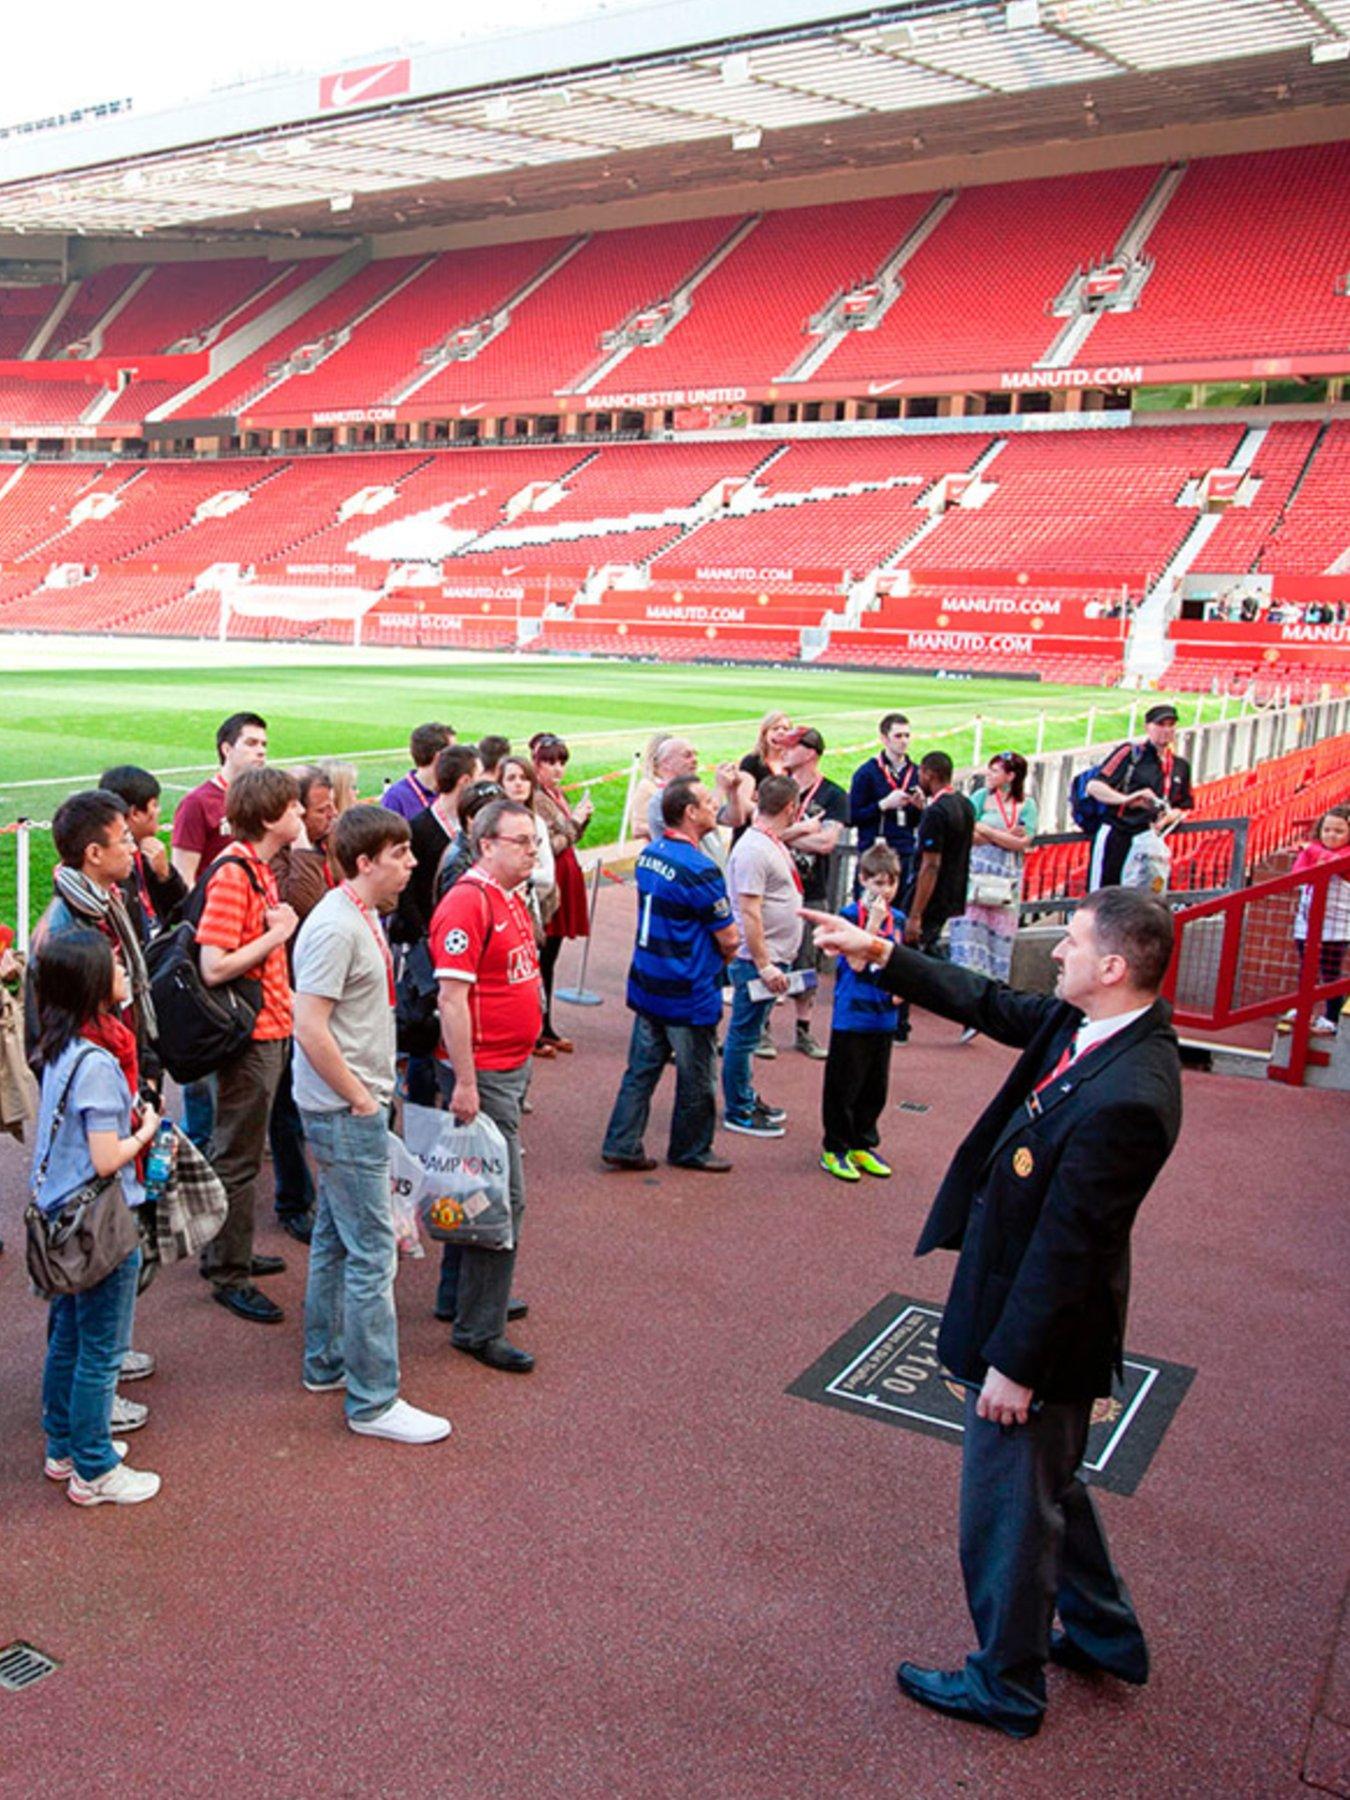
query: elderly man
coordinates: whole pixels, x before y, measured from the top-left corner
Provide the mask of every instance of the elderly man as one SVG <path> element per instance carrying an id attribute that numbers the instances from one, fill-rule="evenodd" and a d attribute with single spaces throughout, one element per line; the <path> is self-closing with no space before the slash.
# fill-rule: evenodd
<path id="1" fill-rule="evenodd" d="M 627 1065 L 605 1136 L 602 1161 L 611 1169 L 645 1171 L 657 1167 L 642 1145 L 651 1099 L 667 1061 L 676 1062 L 676 1087 L 667 1158 L 672 1165 L 708 1173 L 728 1173 L 732 1164 L 711 1154 L 716 1118 L 716 1029 L 721 1016 L 723 967 L 736 951 L 738 939 L 722 872 L 699 846 L 714 822 L 715 804 L 706 787 L 693 779 L 669 783 L 661 794 L 665 835 L 643 851 L 637 860 L 638 930 L 628 979 L 627 1002 L 634 1015 Z"/>
<path id="2" fill-rule="evenodd" d="M 1108 1394 L 1121 1366 L 1133 1219 L 1175 1145 L 1181 1122 L 1180 1063 L 1168 1005 L 1158 995 L 1173 948 L 1173 923 L 1165 905 L 1141 892 L 1111 887 L 1088 896 L 1054 953 L 1059 970 L 1055 997 L 1032 996 L 913 951 L 828 915 L 814 914 L 819 944 L 876 973 L 880 986 L 1022 1052 L 1014 1070 L 953 1157 L 916 1248 L 960 1251 L 937 1345 L 944 1366 L 966 1391 L 960 1517 L 960 1558 L 978 1646 L 960 1671 L 942 1671 L 902 1662 L 897 1677 L 905 1695 L 951 1717 L 1027 1738 L 1038 1730 L 1046 1704 L 1045 1661 L 1142 1685 L 1148 1674 L 1147 1646 L 1124 1583 L 1114 1568 L 1090 1493 L 1078 1476 L 1095 1400 Z"/>
<path id="3" fill-rule="evenodd" d="M 727 853 L 718 826 L 728 826 L 734 830 L 746 823 L 753 805 L 754 789 L 753 776 L 725 761 L 716 766 L 714 778 L 714 823 L 704 834 L 700 847 L 721 869 L 726 867 Z M 694 745 L 686 739 L 673 737 L 665 740 L 655 756 L 654 775 L 659 785 L 648 807 L 649 840 L 658 843 L 666 830 L 661 807 L 662 790 L 669 782 L 698 779 L 698 756 Z"/>
<path id="4" fill-rule="evenodd" d="M 1133 839 L 1151 826 L 1165 827 L 1176 822 L 1194 806 L 1189 762 L 1173 753 L 1178 717 L 1175 707 L 1165 703 L 1150 708 L 1145 715 L 1145 738 L 1139 743 L 1127 741 L 1116 746 L 1100 764 L 1097 777 L 1087 783 L 1087 794 L 1108 807 L 1108 818 L 1094 836 L 1088 886 L 1090 890 L 1119 884 Z"/>

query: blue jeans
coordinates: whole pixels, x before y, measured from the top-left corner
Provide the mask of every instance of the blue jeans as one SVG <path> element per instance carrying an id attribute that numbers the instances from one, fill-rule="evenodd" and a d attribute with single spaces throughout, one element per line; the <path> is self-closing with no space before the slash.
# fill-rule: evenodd
<path id="1" fill-rule="evenodd" d="M 729 976 L 735 992 L 723 1052 L 722 1081 L 726 1117 L 748 1122 L 754 1109 L 756 1098 L 750 1074 L 752 1053 L 774 1002 L 772 997 L 754 1001 L 748 993 L 749 982 L 759 978 L 757 969 L 748 959 L 738 958 L 729 965 Z"/>
<path id="2" fill-rule="evenodd" d="M 269 1140 L 276 1191 L 276 1211 L 279 1218 L 302 1218 L 312 1212 L 316 1198 L 314 1184 L 304 1153 L 304 1136 L 300 1117 L 294 1098 L 292 1081 L 294 1050 L 292 1046 L 273 1101 L 269 1124 Z"/>
<path id="3" fill-rule="evenodd" d="M 640 1157 L 653 1094 L 666 1064 L 673 1059 L 676 1067 L 676 1087 L 670 1127 L 668 1159 L 673 1165 L 704 1159 L 711 1149 L 716 1122 L 715 1025 L 676 1024 L 635 1013 L 626 1068 L 604 1138 L 603 1155 L 619 1157 Z"/>
<path id="4" fill-rule="evenodd" d="M 78 1476 L 90 1482 L 114 1468 L 119 1460 L 111 1445 L 110 1419 L 113 1396 L 123 1356 L 130 1347 L 141 1254 L 138 1247 L 96 1287 L 72 1296 L 58 1296 L 50 1302 L 48 1344 L 43 1383 L 43 1424 L 50 1458 L 71 1458 Z"/>
<path id="5" fill-rule="evenodd" d="M 207 1076 L 182 1088 L 182 1129 L 197 1149 L 210 1159 L 215 1125 L 216 1099 L 216 1082 L 214 1076 Z"/>
<path id="6" fill-rule="evenodd" d="M 301 1121 L 318 1169 L 318 1202 L 310 1248 L 305 1303 L 304 1378 L 317 1384 L 347 1376 L 346 1411 L 349 1418 L 367 1420 L 380 1416 L 399 1396 L 397 1321 L 394 1300 L 397 1249 L 390 1208 L 386 1114 L 383 1108 L 370 1117 L 357 1117 L 349 1109 L 324 1113 L 301 1111 Z"/>

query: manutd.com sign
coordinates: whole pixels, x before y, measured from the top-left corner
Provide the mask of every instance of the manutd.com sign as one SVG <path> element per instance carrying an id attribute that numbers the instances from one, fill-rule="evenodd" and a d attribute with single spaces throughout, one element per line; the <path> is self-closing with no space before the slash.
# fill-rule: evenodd
<path id="1" fill-rule="evenodd" d="M 1111 365 L 1092 368 L 1040 368 L 1000 373 L 1000 386 L 1006 390 L 1029 391 L 1128 386 L 1139 385 L 1144 379 L 1143 365 Z"/>

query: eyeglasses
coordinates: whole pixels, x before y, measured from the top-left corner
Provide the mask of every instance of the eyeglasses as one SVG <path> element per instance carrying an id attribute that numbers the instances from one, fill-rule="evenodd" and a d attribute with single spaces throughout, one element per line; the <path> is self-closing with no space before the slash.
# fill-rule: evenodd
<path id="1" fill-rule="evenodd" d="M 536 840 L 533 835 L 527 837 L 523 836 L 507 836 L 495 833 L 490 841 L 512 845 L 520 849 L 535 849 Z"/>

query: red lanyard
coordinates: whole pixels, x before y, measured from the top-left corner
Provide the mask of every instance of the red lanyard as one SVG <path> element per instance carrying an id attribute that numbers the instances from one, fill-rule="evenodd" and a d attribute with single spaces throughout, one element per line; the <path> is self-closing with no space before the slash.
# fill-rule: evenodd
<path id="1" fill-rule="evenodd" d="M 394 975 L 392 954 L 384 933 L 364 903 L 349 882 L 345 881 L 341 884 L 341 891 L 357 908 L 378 946 L 385 968 L 390 1008 L 396 1007 L 396 987 Z"/>
<path id="2" fill-rule="evenodd" d="M 896 777 L 884 753 L 878 755 L 876 760 L 885 780 L 892 791 L 903 789 L 907 793 L 913 790 L 914 782 L 903 782 Z"/>
<path id="3" fill-rule="evenodd" d="M 1162 789 L 1162 797 L 1165 801 L 1170 800 L 1170 792 L 1174 760 L 1174 752 L 1170 747 L 1159 753 L 1159 760 L 1163 778 Z"/>
<path id="4" fill-rule="evenodd" d="M 799 822 L 807 817 L 809 807 L 824 779 L 823 775 L 818 774 L 815 782 L 811 788 L 800 796 L 797 818 Z"/>
<path id="5" fill-rule="evenodd" d="M 1020 803 L 1014 802 L 1010 810 L 1005 806 L 1002 791 L 995 790 L 994 795 L 1005 829 L 1011 832 L 1017 827 Z"/>
<path id="6" fill-rule="evenodd" d="M 145 874 L 144 854 L 136 850 L 133 861 L 138 898 L 144 918 L 147 931 L 153 932 L 157 923 L 157 916 L 153 907 Z"/>
<path id="7" fill-rule="evenodd" d="M 1038 1095 L 1062 1076 L 1076 1059 L 1074 1049 L 1077 1039 L 1076 1033 L 1074 1038 L 1065 1046 L 1055 1067 L 1037 1083 L 1033 1089 L 1033 1095 Z"/>
<path id="8" fill-rule="evenodd" d="M 804 885 L 794 857 L 789 849 L 778 836 L 761 825 L 754 828 L 776 845 L 783 856 L 798 893 L 804 895 Z"/>

